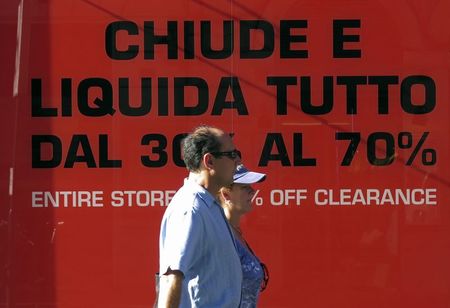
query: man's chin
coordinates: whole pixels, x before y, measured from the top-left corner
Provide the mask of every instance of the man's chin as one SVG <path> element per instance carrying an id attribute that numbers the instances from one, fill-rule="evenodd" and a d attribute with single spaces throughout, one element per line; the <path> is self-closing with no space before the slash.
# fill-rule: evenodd
<path id="1" fill-rule="evenodd" d="M 233 178 L 232 178 L 223 186 L 229 186 L 233 184 Z"/>

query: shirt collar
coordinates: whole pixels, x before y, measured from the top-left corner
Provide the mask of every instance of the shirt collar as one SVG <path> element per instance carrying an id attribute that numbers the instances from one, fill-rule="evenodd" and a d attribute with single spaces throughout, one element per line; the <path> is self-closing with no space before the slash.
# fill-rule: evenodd
<path id="1" fill-rule="evenodd" d="M 210 192 L 200 185 L 195 181 L 195 174 L 191 173 L 189 177 L 185 179 L 184 184 L 190 186 L 190 187 L 193 191 L 199 195 L 199 196 L 205 203 L 209 208 L 215 203 L 219 205 L 216 198 L 212 196 Z"/>

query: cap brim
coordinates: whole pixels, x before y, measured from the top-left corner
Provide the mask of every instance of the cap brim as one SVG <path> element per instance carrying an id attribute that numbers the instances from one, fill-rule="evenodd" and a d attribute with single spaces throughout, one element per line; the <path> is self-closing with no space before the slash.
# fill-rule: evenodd
<path id="1" fill-rule="evenodd" d="M 266 174 L 254 172 L 249 171 L 249 172 L 244 173 L 243 175 L 233 180 L 233 183 L 242 184 L 251 184 L 261 182 L 265 180 L 266 176 Z"/>

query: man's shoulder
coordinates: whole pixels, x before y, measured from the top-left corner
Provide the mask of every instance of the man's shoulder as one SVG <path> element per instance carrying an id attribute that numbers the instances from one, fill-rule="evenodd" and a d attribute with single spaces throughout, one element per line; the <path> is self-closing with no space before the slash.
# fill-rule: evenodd
<path id="1" fill-rule="evenodd" d="M 169 204 L 168 209 L 169 212 L 194 212 L 192 213 L 201 212 L 206 210 L 206 204 L 201 195 L 201 192 L 190 187 L 185 185 L 180 188 L 174 196 Z"/>

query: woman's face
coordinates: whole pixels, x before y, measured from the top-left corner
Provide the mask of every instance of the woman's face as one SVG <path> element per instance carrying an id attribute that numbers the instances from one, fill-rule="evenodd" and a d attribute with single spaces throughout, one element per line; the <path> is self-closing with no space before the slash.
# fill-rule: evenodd
<path id="1" fill-rule="evenodd" d="M 252 203 L 252 198 L 255 194 L 255 190 L 250 185 L 246 184 L 233 184 L 230 193 L 230 197 L 231 205 L 232 209 L 239 212 L 243 214 L 248 212 L 252 210 L 251 201 Z"/>

